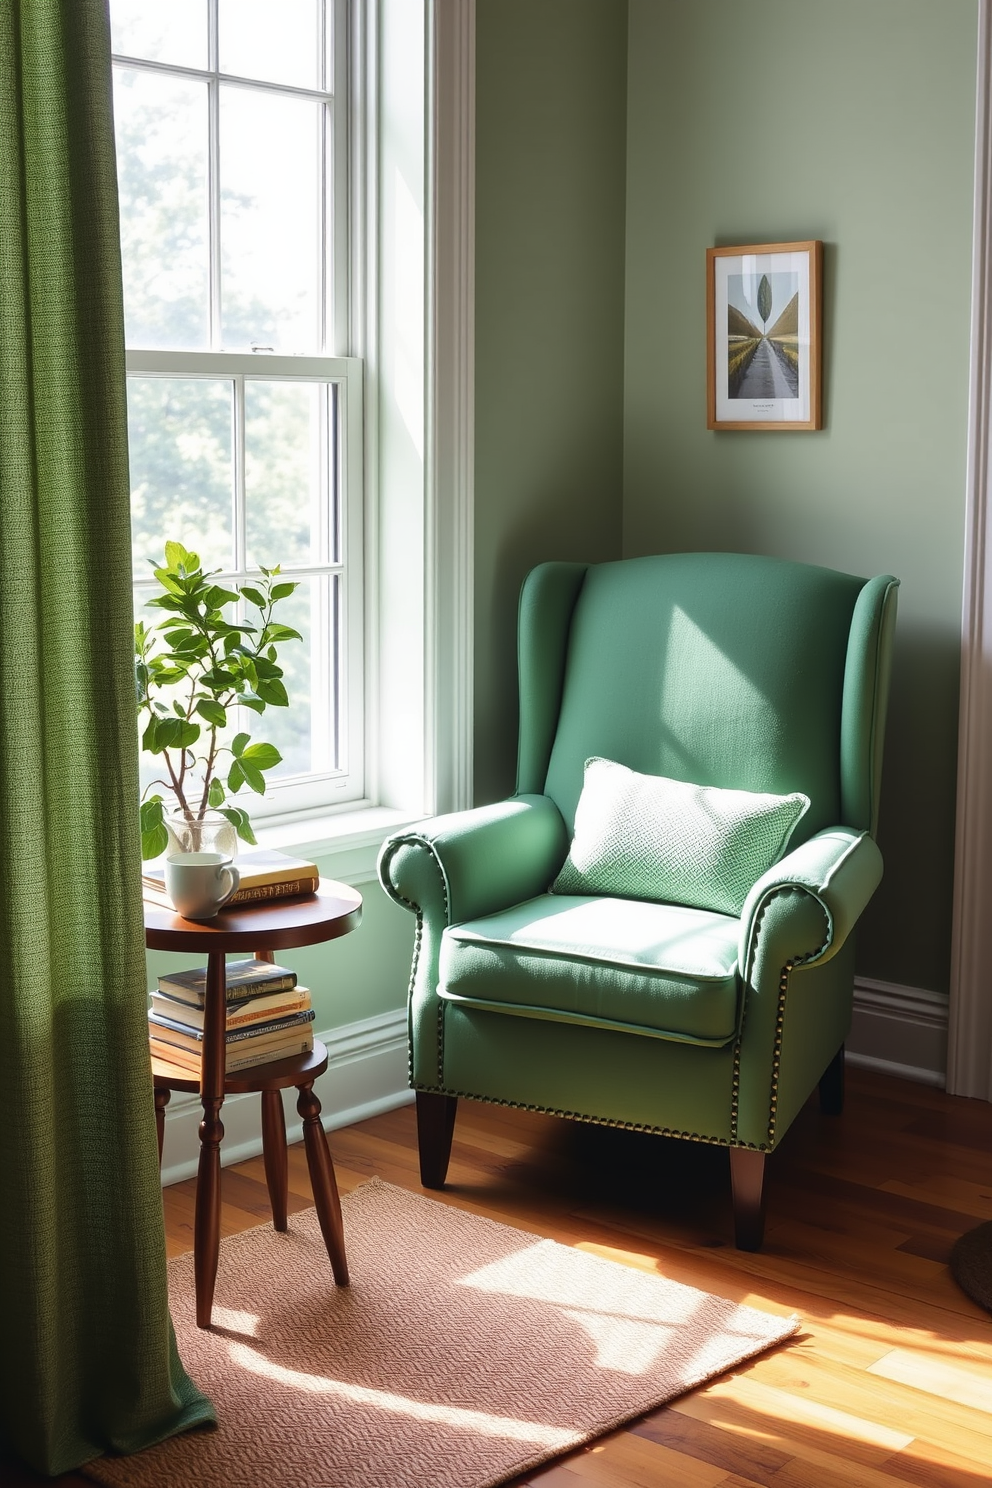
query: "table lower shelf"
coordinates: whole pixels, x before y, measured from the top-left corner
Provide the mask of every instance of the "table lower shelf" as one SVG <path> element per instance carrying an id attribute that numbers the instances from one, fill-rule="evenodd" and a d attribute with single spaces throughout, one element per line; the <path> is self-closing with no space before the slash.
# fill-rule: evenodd
<path id="1" fill-rule="evenodd" d="M 250 1067 L 225 1075 L 224 1094 L 250 1093 L 295 1087 L 315 1079 L 326 1071 L 328 1060 L 327 1049 L 321 1041 L 315 1039 L 313 1051 Z M 151 1062 L 154 1088 L 198 1094 L 201 1088 L 199 1075 L 152 1055 Z"/>

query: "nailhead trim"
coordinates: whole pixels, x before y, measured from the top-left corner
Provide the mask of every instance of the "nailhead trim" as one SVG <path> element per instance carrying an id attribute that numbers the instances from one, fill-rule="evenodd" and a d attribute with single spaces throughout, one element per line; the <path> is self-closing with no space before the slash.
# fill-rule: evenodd
<path id="1" fill-rule="evenodd" d="M 769 1119 L 766 1144 L 736 1143 L 739 1104 L 740 1048 L 743 1035 L 746 1010 L 746 998 L 737 1042 L 735 1046 L 732 1096 L 731 1131 L 734 1144 L 768 1151 L 774 1143 L 786 1001 L 791 973 L 796 966 L 815 960 L 828 946 L 831 939 L 828 920 L 828 935 L 824 943 L 812 952 L 796 955 L 786 961 L 780 972 L 776 1013 L 769 1101 Z M 794 886 L 784 886 L 769 894 L 761 908 L 751 940 L 752 953 L 748 968 L 748 982 L 754 962 L 761 930 L 761 923 L 771 902 L 782 894 L 794 892 Z"/>
<path id="2" fill-rule="evenodd" d="M 415 915 L 415 939 L 408 990 L 408 1011 L 411 1003 L 423 940 L 423 925 L 424 917 L 422 907 L 400 893 L 392 886 L 392 897 Z M 432 843 L 426 837 L 408 836 L 396 840 L 391 846 L 390 857 L 397 847 L 407 845 L 419 845 L 425 848 L 437 868 L 441 883 L 445 922 L 450 924 L 450 908 L 446 878 Z M 443 1084 L 443 1002 L 439 998 L 437 1018 L 438 1024 L 438 1081 Z M 413 1038 L 408 1036 L 408 1080 L 412 1088 L 422 1088 L 414 1086 L 413 1049 Z M 383 873 L 388 872 L 389 858 L 383 864 Z"/>
<path id="3" fill-rule="evenodd" d="M 622 1129 L 697 1141 L 705 1144 L 726 1146 L 747 1144 L 731 1143 L 724 1139 L 702 1135 L 698 1133 L 647 1124 L 615 1119 L 531 1103 L 484 1095 L 474 1092 L 420 1085 L 413 1085 L 414 1090 L 422 1090 L 457 1098 L 472 1099 L 506 1108 L 519 1109 L 618 1129 Z"/>

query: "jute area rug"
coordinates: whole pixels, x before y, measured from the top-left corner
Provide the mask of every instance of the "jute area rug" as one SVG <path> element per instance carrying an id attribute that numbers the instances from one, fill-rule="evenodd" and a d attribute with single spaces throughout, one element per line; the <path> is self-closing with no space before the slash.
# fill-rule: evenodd
<path id="1" fill-rule="evenodd" d="M 84 1469 L 90 1477 L 113 1488 L 444 1488 L 486 1488 L 514 1477 L 664 1403 L 783 1340 L 798 1328 L 797 1318 L 773 1316 L 479 1217 L 373 1179 L 343 1200 L 351 1287 L 335 1289 L 313 1209 L 291 1216 L 288 1234 L 262 1226 L 222 1241 L 212 1330 L 195 1327 L 192 1254 L 170 1262 L 170 1298 L 181 1358 L 217 1408 L 220 1426 L 183 1435 L 133 1457 L 99 1459 Z"/>

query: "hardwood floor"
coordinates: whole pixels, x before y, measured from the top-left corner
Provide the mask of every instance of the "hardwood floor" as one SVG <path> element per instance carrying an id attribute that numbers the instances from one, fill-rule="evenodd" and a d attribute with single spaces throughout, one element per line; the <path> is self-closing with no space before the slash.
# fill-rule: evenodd
<path id="1" fill-rule="evenodd" d="M 992 1317 L 959 1291 L 946 1267 L 950 1246 L 960 1233 L 992 1217 L 992 1105 L 850 1069 L 845 1113 L 831 1119 L 810 1102 L 768 1166 L 766 1245 L 757 1255 L 738 1252 L 732 1246 L 727 1154 L 720 1149 L 681 1144 L 461 1101 L 447 1189 L 435 1198 L 771 1311 L 798 1312 L 804 1324 L 797 1340 L 523 1480 L 537 1488 L 865 1488 L 977 1488 L 992 1478 Z M 346 1192 L 373 1174 L 419 1192 L 413 1106 L 329 1134 L 340 1188 Z M 224 1233 L 231 1233 L 269 1219 L 261 1158 L 224 1170 Z M 193 1183 L 165 1189 L 167 1240 L 172 1255 L 192 1246 Z M 302 1147 L 290 1150 L 290 1213 L 312 1202 Z M 0 1483 L 26 1485 L 43 1481 L 12 1470 Z M 67 1488 L 87 1481 L 72 1475 L 55 1481 Z"/>

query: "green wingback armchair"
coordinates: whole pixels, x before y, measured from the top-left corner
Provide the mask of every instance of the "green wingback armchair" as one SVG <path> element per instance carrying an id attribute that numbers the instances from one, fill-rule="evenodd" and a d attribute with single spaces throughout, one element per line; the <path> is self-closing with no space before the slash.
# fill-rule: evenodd
<path id="1" fill-rule="evenodd" d="M 839 1111 L 843 1100 L 843 1049 L 853 1006 L 853 929 L 882 876 L 875 836 L 897 583 L 757 556 L 698 552 L 599 564 L 545 563 L 523 585 L 519 618 L 520 714 L 516 794 L 506 801 L 432 819 L 390 837 L 380 855 L 380 878 L 387 892 L 418 918 L 409 999 L 411 1082 L 417 1092 L 421 1177 L 426 1187 L 444 1186 L 458 1096 L 728 1146 L 737 1247 L 756 1250 L 763 1240 L 763 1166 L 817 1083 L 824 1110 Z M 781 857 L 752 884 L 739 914 L 626 898 L 548 893 L 567 855 L 588 758 L 616 761 L 642 774 L 753 793 L 803 792 L 811 802 Z"/>

